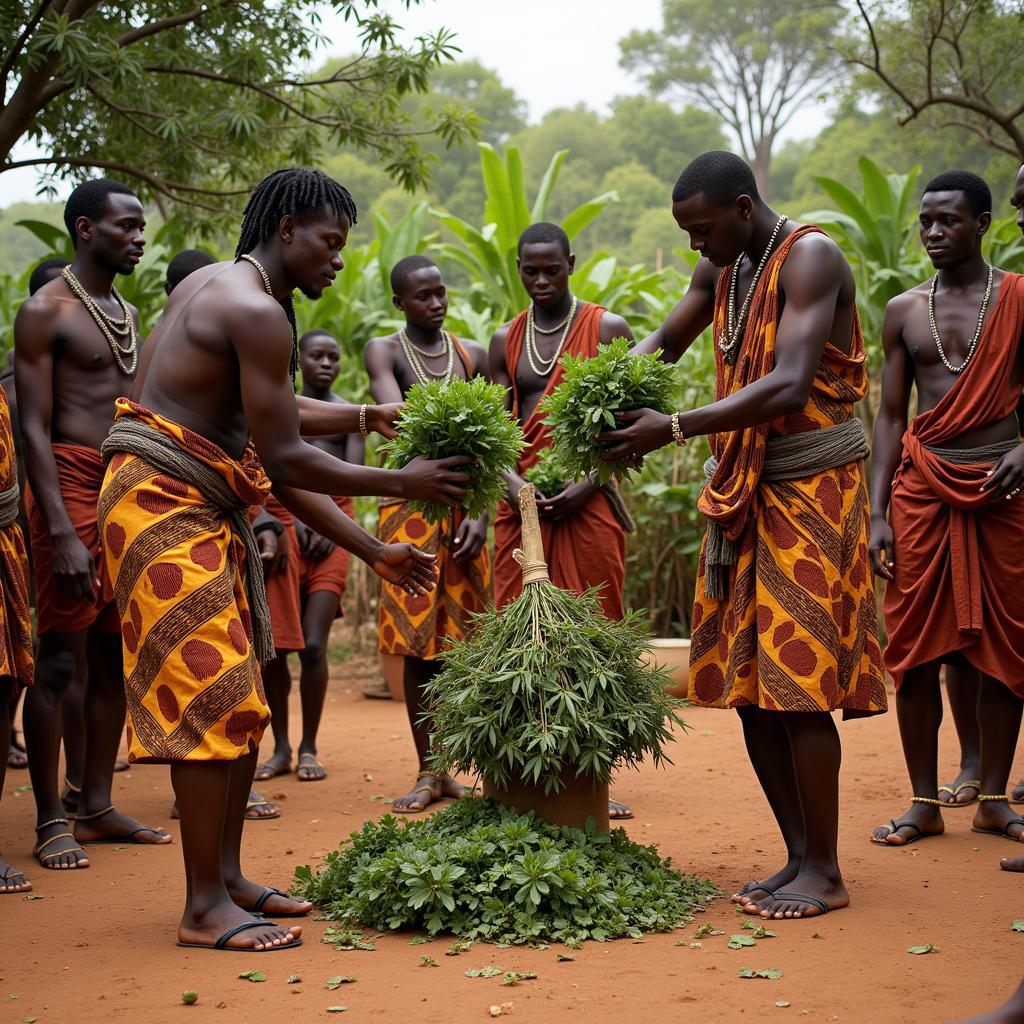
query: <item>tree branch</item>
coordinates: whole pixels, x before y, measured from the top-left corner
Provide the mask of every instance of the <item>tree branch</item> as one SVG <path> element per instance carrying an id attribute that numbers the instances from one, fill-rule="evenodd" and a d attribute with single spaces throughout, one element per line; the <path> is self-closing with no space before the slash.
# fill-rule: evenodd
<path id="1" fill-rule="evenodd" d="M 203 6 L 190 11 L 141 26 L 137 29 L 124 33 L 114 40 L 119 47 L 127 47 L 140 40 L 180 26 L 200 20 L 214 9 L 219 9 L 236 5 L 239 0 L 220 0 L 219 3 Z"/>
<path id="2" fill-rule="evenodd" d="M 51 5 L 54 0 L 43 0 L 27 22 L 24 30 L 15 41 L 0 67 L 0 104 L 6 99 L 6 82 L 25 43 Z"/>

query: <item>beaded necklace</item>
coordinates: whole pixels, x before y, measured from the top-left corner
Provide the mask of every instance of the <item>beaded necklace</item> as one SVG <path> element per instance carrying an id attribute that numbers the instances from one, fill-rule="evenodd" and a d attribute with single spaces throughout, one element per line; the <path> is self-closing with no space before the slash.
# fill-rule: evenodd
<path id="1" fill-rule="evenodd" d="M 115 288 L 111 287 L 111 293 L 122 309 L 124 319 L 118 320 L 105 312 L 86 290 L 68 266 L 62 269 L 62 276 L 71 291 L 83 304 L 107 341 L 115 361 L 122 373 L 127 376 L 134 376 L 138 362 L 138 341 L 134 321 L 125 302 Z M 122 346 L 115 335 L 128 338 L 127 346 Z"/>
<path id="2" fill-rule="evenodd" d="M 562 336 L 550 360 L 546 360 L 539 351 L 535 335 L 536 328 L 534 318 L 534 307 L 532 303 L 528 310 L 525 334 L 525 346 L 529 364 L 536 375 L 540 377 L 549 376 L 558 361 L 568 338 L 579 301 L 574 295 L 567 318 L 557 327 L 540 333 L 552 334 L 559 329 L 563 330 Z"/>
<path id="3" fill-rule="evenodd" d="M 427 352 L 414 345 L 404 329 L 399 330 L 398 334 L 401 347 L 417 378 L 422 383 L 428 383 L 431 378 L 443 380 L 447 384 L 453 379 L 454 357 L 455 346 L 450 334 L 442 329 L 441 334 L 444 347 L 440 353 Z M 429 368 L 421 359 L 421 355 L 430 358 L 437 358 L 447 354 L 447 362 L 444 371 L 438 373 Z"/>
<path id="4" fill-rule="evenodd" d="M 963 372 L 971 361 L 975 353 L 982 333 L 984 320 L 991 295 L 994 274 L 992 264 L 987 264 L 987 283 L 980 307 L 976 328 L 964 361 L 958 366 L 953 366 L 947 357 L 941 341 L 935 316 L 935 297 L 938 279 L 938 274 L 933 278 L 929 292 L 928 301 L 928 314 L 930 327 L 941 361 L 952 374 L 959 374 Z"/>

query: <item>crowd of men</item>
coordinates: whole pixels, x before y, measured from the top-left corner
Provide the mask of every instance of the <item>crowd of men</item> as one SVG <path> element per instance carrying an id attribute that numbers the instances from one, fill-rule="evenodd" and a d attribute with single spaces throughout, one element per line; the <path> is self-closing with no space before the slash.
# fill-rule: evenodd
<path id="1" fill-rule="evenodd" d="M 144 251 L 144 207 L 128 187 L 105 178 L 78 185 L 64 208 L 75 259 L 40 265 L 15 323 L 14 375 L 0 419 L 0 553 L 4 567 L 2 670 L 13 698 L 29 682 L 23 716 L 26 754 L 38 811 L 36 858 L 44 870 L 85 869 L 91 843 L 167 844 L 172 838 L 112 805 L 111 782 L 127 713 L 128 762 L 170 764 L 188 883 L 178 943 L 203 948 L 277 949 L 301 943 L 301 931 L 254 914 L 300 918 L 312 908 L 243 876 L 239 857 L 243 820 L 278 814 L 250 786 L 294 769 L 288 726 L 289 652 L 299 652 L 302 719 L 295 771 L 303 782 L 327 777 L 316 746 L 328 679 L 327 638 L 344 594 L 350 553 L 381 576 L 380 651 L 404 657 L 404 690 L 419 770 L 394 810 L 411 813 L 464 792 L 456 779 L 430 772 L 423 691 L 448 640 L 464 636 L 471 614 L 519 594 L 517 497 L 527 471 L 552 443 L 540 402 L 560 381 L 562 355 L 593 356 L 602 342 L 633 335 L 623 316 L 572 295 L 572 243 L 556 224 L 535 223 L 518 240 L 518 271 L 532 304 L 482 345 L 444 329 L 449 299 L 441 269 L 425 255 L 406 256 L 391 271 L 393 302 L 405 325 L 365 346 L 365 364 L 375 404 L 353 405 L 334 392 L 340 346 L 326 329 L 296 337 L 293 290 L 315 299 L 333 282 L 358 211 L 348 191 L 321 172 L 297 167 L 272 173 L 249 197 L 234 261 L 219 262 L 191 249 L 169 263 L 166 308 L 142 347 L 135 312 L 113 288 L 116 274 L 130 274 Z M 786 842 L 785 865 L 733 895 L 746 912 L 774 919 L 813 917 L 849 904 L 837 856 L 840 742 L 832 711 L 859 718 L 887 710 L 883 665 L 894 678 L 912 805 L 869 839 L 893 847 L 940 835 L 943 808 L 976 805 L 973 830 L 1023 842 L 1022 786 L 1007 792 L 1024 699 L 1024 567 L 1005 555 L 1024 539 L 1024 453 L 1017 416 L 1024 377 L 1024 277 L 989 266 L 981 249 L 993 215 L 990 188 L 976 175 L 954 170 L 929 181 L 920 200 L 920 236 L 936 275 L 890 302 L 883 327 L 885 359 L 872 445 L 854 407 L 868 396 L 868 367 L 851 270 L 838 246 L 820 229 L 779 216 L 760 195 L 749 167 L 731 153 L 709 152 L 685 167 L 672 194 L 672 215 L 700 257 L 687 291 L 663 325 L 634 348 L 674 362 L 712 325 L 717 369 L 716 402 L 678 413 L 625 409 L 606 435 L 606 459 L 632 458 L 706 434 L 712 450 L 698 507 L 708 520 L 692 621 L 691 700 L 738 711 L 750 760 Z M 400 471 L 365 466 L 363 442 L 372 431 L 390 437 L 404 396 L 415 383 L 477 376 L 501 383 L 528 442 L 492 524 L 461 513 L 466 458 L 418 459 Z M 552 581 L 577 593 L 597 585 L 606 616 L 622 616 L 628 514 L 616 488 L 584 479 L 538 501 Z M 944 665 L 964 750 L 961 776 L 941 787 L 936 772 Z M 376 537 L 354 522 L 353 495 L 380 498 Z M 417 497 L 448 502 L 452 516 L 433 525 L 410 505 Z M 26 892 L 29 878 L 0 860 L 0 893 Z M 885 580 L 886 649 L 879 643 L 874 575 Z M 38 638 L 30 631 L 26 539 L 31 551 Z M 1024 167 L 1011 200 L 1024 230 Z M 257 763 L 266 725 L 273 727 L 273 755 Z M 18 452 L 24 459 L 23 509 L 18 509 Z M 0 749 L 7 749 L 10 716 L 0 713 Z M 628 805 L 611 801 L 612 818 L 630 818 Z M 1000 867 L 1024 872 L 1024 857 L 1009 857 Z"/>

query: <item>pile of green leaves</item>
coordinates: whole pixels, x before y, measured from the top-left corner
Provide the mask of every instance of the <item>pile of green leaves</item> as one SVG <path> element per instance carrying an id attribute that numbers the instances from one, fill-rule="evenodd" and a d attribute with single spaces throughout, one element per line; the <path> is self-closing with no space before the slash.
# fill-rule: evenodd
<path id="1" fill-rule="evenodd" d="M 561 942 L 576 945 L 589 938 L 600 941 L 681 927 L 718 892 L 710 882 L 679 873 L 651 847 L 638 845 L 620 828 L 608 834 L 560 827 L 482 799 L 463 799 L 426 819 L 400 821 L 391 815 L 367 824 L 327 857 L 318 874 L 307 867 L 298 867 L 293 892 L 323 908 L 327 918 L 377 929 L 420 928 L 432 934 L 444 931 L 466 939 L 515 944 Z"/>
<path id="2" fill-rule="evenodd" d="M 636 765 L 646 756 L 671 763 L 663 750 L 672 737 L 669 723 L 687 728 L 676 712 L 684 703 L 666 695 L 667 675 L 641 661 L 650 635 L 641 613 L 630 611 L 622 621 L 609 621 L 602 612 L 596 588 L 580 595 L 559 589 L 547 581 L 526 586 L 523 593 L 499 613 L 493 609 L 476 616 L 467 638 L 451 645 L 443 655 L 444 668 L 424 688 L 432 727 L 430 762 L 433 771 L 478 771 L 500 788 L 519 781 L 543 786 L 546 793 L 559 791 L 571 775 L 607 781 L 616 767 Z"/>
<path id="3" fill-rule="evenodd" d="M 457 455 L 472 456 L 477 462 L 462 468 L 470 477 L 463 505 L 470 517 L 475 518 L 496 505 L 507 491 L 502 474 L 513 470 L 525 443 L 520 425 L 504 408 L 505 389 L 480 377 L 467 381 L 455 379 L 448 383 L 439 380 L 414 385 L 406 395 L 404 407 L 397 422 L 398 436 L 380 447 L 387 453 L 387 468 L 400 469 L 420 455 L 434 460 Z M 450 514 L 450 508 L 438 502 L 413 501 L 413 507 L 423 512 L 429 522 L 440 522 Z"/>
<path id="4" fill-rule="evenodd" d="M 553 446 L 559 453 L 559 457 L 574 481 L 593 473 L 602 484 L 615 475 L 628 475 L 626 464 L 603 461 L 600 457 L 604 445 L 596 439 L 598 434 L 616 427 L 615 412 L 651 407 L 663 413 L 671 412 L 676 388 L 673 367 L 662 362 L 657 354 L 628 355 L 632 343 L 624 338 L 618 338 L 601 348 L 596 356 L 590 358 L 567 355 L 562 358 L 563 380 L 545 400 L 546 421 L 552 428 Z"/>
<path id="5" fill-rule="evenodd" d="M 524 476 L 529 483 L 533 484 L 540 495 L 551 498 L 562 492 L 572 481 L 571 475 L 563 463 L 557 450 L 553 448 L 542 449 L 537 462 L 527 470 Z"/>

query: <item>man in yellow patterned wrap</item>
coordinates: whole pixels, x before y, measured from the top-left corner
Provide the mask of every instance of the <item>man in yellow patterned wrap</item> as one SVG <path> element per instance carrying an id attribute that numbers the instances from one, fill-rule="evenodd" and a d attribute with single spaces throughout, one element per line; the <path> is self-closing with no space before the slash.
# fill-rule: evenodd
<path id="1" fill-rule="evenodd" d="M 709 435 L 711 453 L 699 506 L 709 524 L 701 553 L 692 623 L 691 694 L 697 704 L 738 709 L 750 759 L 786 842 L 787 864 L 768 878 L 747 884 L 733 899 L 749 913 L 780 919 L 815 916 L 848 906 L 849 900 L 837 859 L 839 739 L 830 711 L 841 710 L 848 716 L 883 712 L 886 704 L 867 545 L 869 521 L 863 461 L 869 451 L 864 430 L 853 409 L 867 388 L 864 346 L 857 318 L 853 276 L 839 249 L 819 228 L 791 223 L 761 200 L 750 167 L 732 154 L 714 151 L 697 158 L 684 170 L 673 192 L 673 215 L 701 256 L 687 293 L 659 331 L 636 347 L 676 361 L 704 329 L 712 324 L 716 355 L 716 402 L 705 407 L 667 416 L 650 409 L 620 414 L 621 429 L 602 436 L 617 443 L 607 458 L 637 456 L 695 435 Z"/>
<path id="2" fill-rule="evenodd" d="M 178 929 L 178 944 L 200 949 L 263 952 L 295 947 L 302 929 L 283 927 L 256 914 L 303 917 L 312 907 L 244 877 L 239 859 L 244 816 L 262 733 L 269 719 L 258 668 L 274 653 L 260 560 L 248 513 L 271 489 L 285 506 L 317 532 L 358 555 L 383 578 L 420 594 L 434 585 L 433 558 L 410 545 L 383 545 L 341 512 L 329 494 L 391 494 L 453 502 L 464 496 L 465 473 L 419 459 L 398 473 L 352 466 L 303 441 L 301 436 L 391 429 L 395 411 L 297 399 L 294 392 L 295 341 L 291 297 L 295 288 L 316 299 L 341 269 L 340 253 L 357 213 L 345 188 L 316 170 L 293 168 L 274 172 L 258 186 L 247 203 L 236 260 L 196 270 L 176 288 L 146 345 L 130 400 L 117 403 L 119 414 L 101 450 L 109 463 L 100 499 L 100 528 L 111 559 L 110 575 L 121 620 L 133 759 L 170 762 L 188 883 L 185 906 Z"/>

